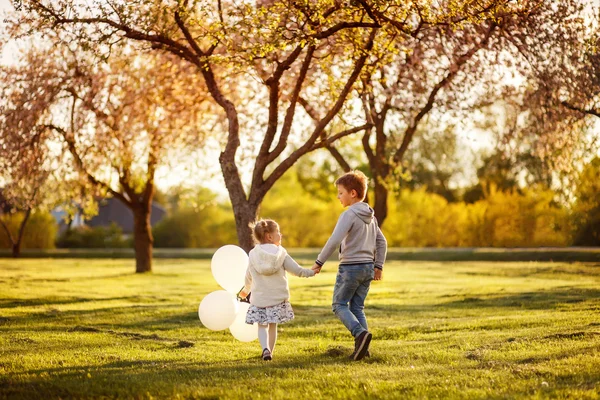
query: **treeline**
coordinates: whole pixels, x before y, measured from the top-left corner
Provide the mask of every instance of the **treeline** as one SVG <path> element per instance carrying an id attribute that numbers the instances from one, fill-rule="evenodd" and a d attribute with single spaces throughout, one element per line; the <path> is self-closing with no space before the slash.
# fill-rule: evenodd
<path id="1" fill-rule="evenodd" d="M 438 194 L 430 192 L 424 187 L 417 189 L 401 189 L 392 193 L 389 200 L 389 213 L 383 228 L 390 247 L 522 247 L 588 245 L 599 245 L 598 227 L 598 208 L 589 203 L 598 201 L 593 194 L 597 187 L 590 183 L 586 172 L 587 194 L 568 208 L 557 202 L 555 193 L 540 186 L 518 189 L 501 190 L 492 184 L 486 190 L 482 198 L 474 202 L 450 201 Z M 280 224 L 284 238 L 284 245 L 288 247 L 320 247 L 325 243 L 343 209 L 336 198 L 334 188 L 316 190 L 306 187 L 296 173 L 287 173 L 274 187 L 264 199 L 259 215 L 264 218 L 272 218 Z M 183 196 L 179 193 L 163 194 L 162 198 L 170 213 L 153 228 L 154 246 L 161 248 L 212 248 L 237 242 L 233 213 L 229 205 L 203 189 L 200 196 Z M 23 248 L 82 247 L 128 247 L 132 245 L 131 240 L 122 236 L 118 227 L 100 228 L 84 227 L 70 230 L 59 236 L 53 218 L 46 214 L 34 214 L 25 233 Z M 0 236 L 0 247 L 10 247 L 4 234 Z M 9 217 L 17 227 L 19 214 Z M 590 165 L 600 166 L 600 162 L 596 161 Z"/>

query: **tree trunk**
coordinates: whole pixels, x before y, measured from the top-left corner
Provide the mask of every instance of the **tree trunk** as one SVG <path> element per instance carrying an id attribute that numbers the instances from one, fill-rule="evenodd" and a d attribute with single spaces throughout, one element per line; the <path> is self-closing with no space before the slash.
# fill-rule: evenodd
<path id="1" fill-rule="evenodd" d="M 377 221 L 380 228 L 382 227 L 387 217 L 388 210 L 388 206 L 387 202 L 388 198 L 388 190 L 380 177 L 375 177 L 374 182 L 375 186 L 374 191 L 374 210 Z"/>
<path id="2" fill-rule="evenodd" d="M 136 263 L 136 273 L 141 273 L 152 272 L 152 267 L 153 239 L 150 220 L 150 209 L 147 207 L 139 207 L 132 210 L 134 218 L 134 244 Z"/>
<path id="3" fill-rule="evenodd" d="M 20 256 L 22 241 L 24 234 L 25 228 L 31 214 L 31 210 L 30 208 L 26 210 L 23 220 L 20 225 L 16 241 L 12 241 L 12 257 L 17 258 Z"/>
<path id="4" fill-rule="evenodd" d="M 244 206 L 234 208 L 234 214 L 238 241 L 241 248 L 248 252 L 254 247 L 254 241 L 249 224 L 255 221 L 258 213 L 258 206 L 251 206 L 244 200 Z"/>
<path id="5" fill-rule="evenodd" d="M 19 242 L 12 244 L 12 257 L 14 258 L 18 258 L 20 255 L 21 247 L 21 243 Z"/>

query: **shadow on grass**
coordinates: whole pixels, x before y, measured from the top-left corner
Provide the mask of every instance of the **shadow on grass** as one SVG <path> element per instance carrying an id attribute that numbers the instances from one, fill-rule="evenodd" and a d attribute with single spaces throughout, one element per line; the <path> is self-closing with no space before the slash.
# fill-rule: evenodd
<path id="1" fill-rule="evenodd" d="M 539 355 L 532 357 L 527 357 L 517 361 L 518 364 L 538 364 L 552 361 L 553 362 L 559 362 L 557 361 L 573 358 L 579 356 L 583 354 L 596 354 L 600 349 L 600 345 L 596 345 L 592 346 L 588 346 L 583 348 L 577 348 L 560 352 L 552 353 L 548 353 L 543 355 Z"/>
<path id="2" fill-rule="evenodd" d="M 600 306 L 598 302 L 600 298 L 600 289 L 563 286 L 547 290 L 506 294 L 507 293 L 492 293 L 482 296 L 467 296 L 454 300 L 439 303 L 423 304 L 385 304 L 385 299 L 378 299 L 376 294 L 370 298 L 378 302 L 374 304 L 369 304 L 365 307 L 371 312 L 381 315 L 392 312 L 398 312 L 411 314 L 428 313 L 441 313 L 445 310 L 458 309 L 471 310 L 497 308 L 540 309 L 556 309 L 561 307 L 590 301 L 595 303 L 588 308 L 592 310 L 598 310 Z M 461 297 L 460 294 L 439 296 L 438 299 L 446 299 L 450 297 Z"/>
<path id="3" fill-rule="evenodd" d="M 461 272 L 458 274 L 469 276 L 499 277 L 522 278 L 527 278 L 537 276 L 546 276 L 559 277 L 562 275 L 568 276 L 572 275 L 578 278 L 585 277 L 595 277 L 600 276 L 600 264 L 570 264 L 566 265 L 562 264 L 552 265 L 551 264 L 546 266 L 522 268 L 508 268 L 480 271 L 469 271 Z"/>
<path id="4" fill-rule="evenodd" d="M 45 368 L 27 371 L 26 374 L 13 377 L 9 375 L 0 376 L 0 397 L 13 399 L 38 398 L 95 398 L 99 397 L 118 398 L 138 398 L 142 395 L 163 396 L 170 397 L 177 393 L 189 391 L 191 387 L 197 389 L 208 397 L 194 395 L 193 398 L 221 398 L 230 388 L 242 388 L 246 390 L 256 386 L 256 382 L 268 379 L 276 379 L 305 370 L 312 370 L 328 366 L 349 367 L 353 364 L 360 365 L 365 363 L 354 363 L 347 358 L 348 351 L 330 349 L 324 352 L 276 357 L 270 362 L 266 362 L 258 357 L 236 359 L 223 362 L 139 361 L 115 361 L 100 365 L 87 365 L 72 367 Z M 265 385 L 260 388 L 265 391 Z"/>
<path id="5" fill-rule="evenodd" d="M 76 297 L 54 296 L 45 297 L 28 299 L 0 299 L 0 308 L 34 307 L 41 306 L 63 305 L 70 304 L 119 300 L 127 300 L 134 301 L 139 300 L 140 296 L 117 297 L 103 298 L 90 298 Z"/>
<path id="6" fill-rule="evenodd" d="M 435 307 L 448 308 L 467 308 L 471 309 L 482 308 L 513 308 L 536 309 L 555 309 L 564 305 L 580 303 L 588 301 L 597 301 L 600 297 L 600 289 L 596 289 L 572 287 L 563 287 L 554 289 L 532 292 L 528 292 L 518 293 L 500 296 L 478 297 L 466 297 L 461 300 L 457 300 L 436 305 Z"/>

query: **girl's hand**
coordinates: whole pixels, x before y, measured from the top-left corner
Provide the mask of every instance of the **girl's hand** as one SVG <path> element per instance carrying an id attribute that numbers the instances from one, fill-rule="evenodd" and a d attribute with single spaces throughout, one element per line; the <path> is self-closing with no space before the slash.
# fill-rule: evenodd
<path id="1" fill-rule="evenodd" d="M 246 298 L 248 296 L 248 292 L 247 294 L 246 292 L 242 290 L 242 291 L 239 292 L 240 299 L 241 298 Z"/>

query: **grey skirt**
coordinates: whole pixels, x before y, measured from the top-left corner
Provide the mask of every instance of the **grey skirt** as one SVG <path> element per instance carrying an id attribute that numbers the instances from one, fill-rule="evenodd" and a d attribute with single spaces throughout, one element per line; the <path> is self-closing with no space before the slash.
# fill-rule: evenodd
<path id="1" fill-rule="evenodd" d="M 252 324 L 256 323 L 260 324 L 275 323 L 284 323 L 290 321 L 294 318 L 294 313 L 291 304 L 287 301 L 282 302 L 282 303 L 272 306 L 262 308 L 251 305 L 250 306 L 247 313 L 245 322 L 248 324 Z"/>

